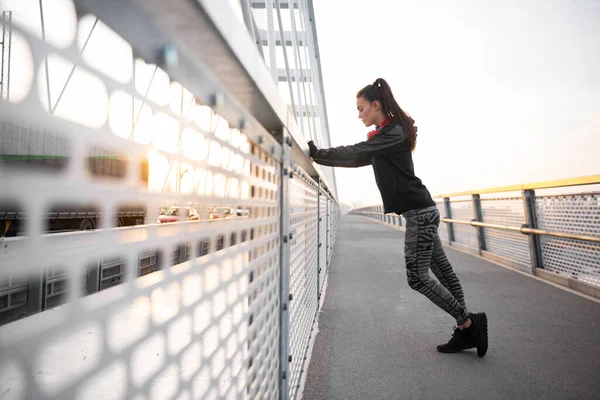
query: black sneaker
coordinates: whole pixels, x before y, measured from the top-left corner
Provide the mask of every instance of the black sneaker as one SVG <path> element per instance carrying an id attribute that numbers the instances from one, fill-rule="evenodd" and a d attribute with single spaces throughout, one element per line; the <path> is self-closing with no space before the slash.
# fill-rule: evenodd
<path id="1" fill-rule="evenodd" d="M 469 329 L 461 330 L 454 326 L 454 332 L 452 338 L 445 344 L 437 346 L 438 351 L 444 353 L 456 353 L 468 349 L 472 348 L 477 347 L 477 341 L 475 335 L 475 330 L 470 327 Z"/>
<path id="2" fill-rule="evenodd" d="M 487 315 L 484 313 L 476 313 L 471 316 L 473 324 L 474 322 L 475 333 L 477 345 L 477 353 L 479 357 L 484 357 L 487 352 L 488 348 L 488 328 Z"/>

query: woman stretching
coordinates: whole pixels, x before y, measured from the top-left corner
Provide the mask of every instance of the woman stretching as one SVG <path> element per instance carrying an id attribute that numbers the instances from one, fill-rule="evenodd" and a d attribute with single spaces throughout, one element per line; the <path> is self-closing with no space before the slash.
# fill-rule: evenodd
<path id="1" fill-rule="evenodd" d="M 381 194 L 385 212 L 403 215 L 406 220 L 405 245 L 405 261 L 409 286 L 422 294 L 453 317 L 457 321 L 452 338 L 445 344 L 437 346 L 438 352 L 453 353 L 476 347 L 478 356 L 482 357 L 486 354 L 488 346 L 487 317 L 485 313 L 468 313 L 462 287 L 447 258 L 438 235 L 440 214 L 428 190 L 414 174 L 412 153 L 416 145 L 416 128 L 412 119 L 399 107 L 386 81 L 380 77 L 371 85 L 367 85 L 356 94 L 358 115 L 366 127 L 374 125 L 375 129 L 368 133 L 367 140 L 353 145 L 319 150 L 313 142 L 309 141 L 310 155 L 317 164 L 335 167 L 360 167 L 372 164 L 377 185 Z M 429 274 L 430 268 L 439 281 L 432 279 Z"/>

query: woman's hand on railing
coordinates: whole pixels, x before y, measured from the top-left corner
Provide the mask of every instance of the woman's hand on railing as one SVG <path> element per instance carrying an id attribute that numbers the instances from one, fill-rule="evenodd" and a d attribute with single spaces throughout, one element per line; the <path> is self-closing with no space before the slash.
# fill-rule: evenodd
<path id="1" fill-rule="evenodd" d="M 314 158 L 314 155 L 318 149 L 312 140 L 308 142 L 309 149 L 309 153 L 311 158 Z"/>

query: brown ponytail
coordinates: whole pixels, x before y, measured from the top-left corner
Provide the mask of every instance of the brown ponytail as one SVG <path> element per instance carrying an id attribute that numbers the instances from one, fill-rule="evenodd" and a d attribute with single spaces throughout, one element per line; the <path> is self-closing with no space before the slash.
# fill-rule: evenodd
<path id="1" fill-rule="evenodd" d="M 371 85 L 367 85 L 357 93 L 357 98 L 363 97 L 372 103 L 375 101 L 379 101 L 383 107 L 383 111 L 389 121 L 401 125 L 406 135 L 409 146 L 412 152 L 416 146 L 416 128 L 414 125 L 414 120 L 405 112 L 398 105 L 388 84 L 383 78 L 379 78 Z"/>

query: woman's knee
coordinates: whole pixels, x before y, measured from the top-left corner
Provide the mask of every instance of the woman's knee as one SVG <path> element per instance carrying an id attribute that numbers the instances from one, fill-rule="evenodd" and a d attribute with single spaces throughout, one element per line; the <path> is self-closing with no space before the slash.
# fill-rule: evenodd
<path id="1" fill-rule="evenodd" d="M 408 286 L 414 290 L 419 291 L 424 287 L 426 283 L 430 278 L 428 275 L 412 274 L 407 275 Z"/>

